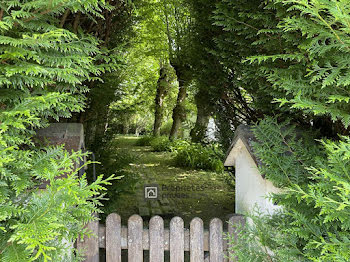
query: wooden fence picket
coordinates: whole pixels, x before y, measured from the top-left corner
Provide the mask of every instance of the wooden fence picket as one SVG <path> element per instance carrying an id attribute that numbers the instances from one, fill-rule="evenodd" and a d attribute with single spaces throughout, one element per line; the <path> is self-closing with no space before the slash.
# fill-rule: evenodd
<path id="1" fill-rule="evenodd" d="M 164 223 L 162 218 L 158 216 L 153 216 L 155 217 L 152 217 L 149 223 L 149 245 L 150 253 L 149 251 L 150 261 L 155 262 L 164 262 Z"/>
<path id="2" fill-rule="evenodd" d="M 114 213 L 113 213 L 109 215 L 108 216 L 106 220 L 106 262 L 121 262 L 121 219 L 119 215 Z"/>
<path id="3" fill-rule="evenodd" d="M 85 227 L 89 232 L 92 235 L 89 237 L 85 236 L 84 239 L 78 239 L 77 244 L 77 249 L 83 251 L 85 259 L 84 262 L 99 262 L 99 242 L 98 235 L 99 229 L 98 231 L 99 226 L 99 222 L 99 220 L 92 221 L 85 226 Z M 95 217 L 98 214 L 94 214 Z"/>
<path id="4" fill-rule="evenodd" d="M 190 226 L 190 261 L 193 262 L 203 262 L 204 260 L 204 250 L 203 246 L 204 241 L 203 232 L 204 231 L 203 227 L 203 223 L 202 219 L 198 218 L 195 218 L 191 221 Z"/>
<path id="5" fill-rule="evenodd" d="M 143 222 L 142 218 L 138 215 L 134 215 L 129 218 L 128 223 L 128 261 L 131 262 L 142 262 L 143 260 Z"/>
<path id="6" fill-rule="evenodd" d="M 223 244 L 223 224 L 221 220 L 217 218 L 215 218 L 211 220 L 209 228 L 210 235 L 209 238 L 210 242 L 209 246 L 210 246 L 209 250 L 210 258 L 210 262 L 223 262 L 224 255 Z"/>
<path id="7" fill-rule="evenodd" d="M 170 262 L 183 262 L 184 260 L 184 244 L 185 240 L 184 229 L 184 222 L 182 218 L 178 217 L 175 217 L 171 220 L 170 225 Z"/>
<path id="8" fill-rule="evenodd" d="M 235 242 L 237 241 L 239 232 L 240 232 L 242 227 L 245 223 L 245 219 L 244 216 L 240 215 L 235 215 L 231 217 L 228 222 L 228 232 L 231 237 L 233 237 Z M 232 243 L 228 243 L 228 252 L 229 250 L 231 254 L 229 256 L 229 262 L 234 262 L 238 260 L 233 256 L 234 250 L 234 243 L 230 242 Z"/>

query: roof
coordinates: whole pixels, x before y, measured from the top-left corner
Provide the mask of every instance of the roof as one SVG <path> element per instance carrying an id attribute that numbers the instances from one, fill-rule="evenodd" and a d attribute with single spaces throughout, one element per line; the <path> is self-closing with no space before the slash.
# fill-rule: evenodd
<path id="1" fill-rule="evenodd" d="M 242 147 L 243 146 L 246 148 L 250 155 L 258 166 L 259 162 L 253 151 L 252 143 L 256 141 L 256 139 L 250 127 L 246 125 L 241 125 L 237 127 L 235 132 L 233 141 L 227 152 L 224 164 L 224 166 L 235 166 L 235 160 L 238 155 L 238 154 Z"/>

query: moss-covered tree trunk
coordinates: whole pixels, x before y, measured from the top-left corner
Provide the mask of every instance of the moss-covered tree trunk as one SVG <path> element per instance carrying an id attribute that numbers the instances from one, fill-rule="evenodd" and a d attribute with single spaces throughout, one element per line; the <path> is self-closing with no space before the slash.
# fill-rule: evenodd
<path id="1" fill-rule="evenodd" d="M 165 98 L 168 92 L 169 81 L 166 70 L 162 67 L 160 70 L 160 76 L 157 85 L 157 90 L 155 100 L 155 117 L 153 131 L 153 135 L 155 136 L 159 136 L 163 119 L 164 111 L 163 105 L 164 101 Z"/>
<path id="2" fill-rule="evenodd" d="M 171 141 L 172 140 L 176 139 L 178 137 L 180 128 L 181 128 L 182 124 L 186 117 L 185 108 L 185 102 L 187 94 L 187 89 L 185 84 L 184 81 L 179 81 L 179 89 L 176 106 L 174 107 L 172 116 L 173 122 L 169 137 Z"/>
<path id="3" fill-rule="evenodd" d="M 191 131 L 190 134 L 193 142 L 201 142 L 205 139 L 206 133 L 210 118 L 212 114 L 213 108 L 208 98 L 209 98 L 209 94 L 205 93 L 204 95 L 201 91 L 195 96 L 195 100 L 197 109 L 197 115 L 196 122 L 194 127 Z"/>

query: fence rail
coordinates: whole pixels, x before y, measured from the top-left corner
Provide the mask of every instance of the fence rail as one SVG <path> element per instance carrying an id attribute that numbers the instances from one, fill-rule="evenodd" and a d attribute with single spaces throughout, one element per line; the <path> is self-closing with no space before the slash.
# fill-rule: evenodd
<path id="1" fill-rule="evenodd" d="M 223 233 L 223 222 L 217 218 L 212 219 L 209 226 L 209 230 L 204 230 L 203 225 L 203 221 L 199 218 L 195 218 L 191 221 L 189 229 L 184 228 L 183 218 L 175 217 L 171 220 L 169 229 L 164 229 L 164 222 L 162 218 L 158 216 L 152 217 L 149 222 L 149 229 L 143 227 L 143 219 L 138 215 L 134 215 L 129 218 L 127 227 L 122 226 L 120 215 L 113 213 L 106 218 L 106 225 L 102 225 L 97 221 L 92 222 L 87 225 L 88 229 L 95 235 L 77 242 L 78 249 L 85 251 L 85 262 L 99 262 L 99 248 L 106 248 L 106 262 L 121 262 L 121 249 L 128 249 L 128 262 L 143 262 L 143 251 L 148 249 L 151 262 L 164 262 L 164 251 L 170 251 L 170 262 L 184 262 L 184 251 L 190 251 L 190 262 L 218 262 L 235 261 L 227 258 L 228 250 L 231 250 L 230 246 Z M 244 217 L 239 215 L 233 215 L 228 222 L 228 233 L 236 236 L 239 226 L 244 223 Z M 205 251 L 209 252 L 209 257 L 204 257 Z"/>

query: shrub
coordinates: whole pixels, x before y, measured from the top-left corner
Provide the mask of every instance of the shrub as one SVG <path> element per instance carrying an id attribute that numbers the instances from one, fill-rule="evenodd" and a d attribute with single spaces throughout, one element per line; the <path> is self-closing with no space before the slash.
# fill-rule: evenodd
<path id="1" fill-rule="evenodd" d="M 350 227 L 349 219 L 350 205 L 349 195 L 350 181 L 349 175 L 350 171 L 350 159 L 349 155 L 350 137 L 341 137 L 340 141 L 321 140 L 321 144 L 317 143 L 311 135 L 307 136 L 305 131 L 296 136 L 295 128 L 287 122 L 279 124 L 276 119 L 266 118 L 252 129 L 258 142 L 253 144 L 254 151 L 263 165 L 260 169 L 261 173 L 274 184 L 284 189 L 280 194 L 272 194 L 272 200 L 283 208 L 280 213 L 273 216 L 266 215 L 252 216 L 255 227 L 248 228 L 240 241 L 250 242 L 246 249 L 239 249 L 239 255 L 235 252 L 232 256 L 239 256 L 241 261 L 350 261 L 350 247 L 349 243 Z M 265 259 L 256 260 L 258 256 Z M 257 250 L 256 246 L 264 247 Z M 255 243 L 250 241 L 255 238 Z"/>
<path id="2" fill-rule="evenodd" d="M 154 151 L 156 152 L 171 151 L 172 142 L 170 141 L 168 137 L 162 136 L 160 137 L 155 137 L 150 143 L 153 150 Z"/>
<path id="3" fill-rule="evenodd" d="M 149 146 L 151 145 L 151 141 L 155 138 L 154 137 L 149 135 L 146 135 L 141 137 L 137 140 L 136 145 L 139 146 Z"/>
<path id="4" fill-rule="evenodd" d="M 217 172 L 222 172 L 224 169 L 223 163 L 221 159 L 223 159 L 223 153 L 218 144 L 211 144 L 203 146 L 203 145 L 197 143 L 193 143 L 184 141 L 176 141 L 172 147 L 172 151 L 176 154 L 174 159 L 177 166 L 186 167 L 196 168 L 205 170 L 209 170 Z"/>
<path id="5" fill-rule="evenodd" d="M 165 136 L 169 134 L 170 134 L 172 126 L 172 121 L 170 121 L 166 122 L 166 123 L 162 125 L 161 129 L 160 134 Z"/>
<path id="6" fill-rule="evenodd" d="M 113 157 L 114 162 L 113 167 L 114 171 L 115 169 L 117 173 L 118 171 L 119 170 L 123 169 L 126 167 L 136 159 L 136 155 L 130 152 L 130 150 L 126 149 L 119 149 L 115 154 Z"/>
<path id="7" fill-rule="evenodd" d="M 85 95 L 91 85 L 89 80 L 93 80 L 105 72 L 115 69 L 114 61 L 107 49 L 92 33 L 87 33 L 80 26 L 77 34 L 62 27 L 59 18 L 68 12 L 84 15 L 94 21 L 111 8 L 104 1 L 1 1 L 0 8 L 0 90 L 0 172 L 1 176 L 0 187 L 0 262 L 54 261 L 70 261 L 74 259 L 73 248 L 68 245 L 76 240 L 78 236 L 86 234 L 84 224 L 96 218 L 91 213 L 102 211 L 99 207 L 101 197 L 99 193 L 109 181 L 99 176 L 94 183 L 88 184 L 85 175 L 79 178 L 75 164 L 87 156 L 81 152 L 70 153 L 61 146 L 34 146 L 32 141 L 35 134 L 33 130 L 46 127 L 49 121 L 70 118 L 72 114 L 82 112 L 85 102 Z M 38 189 L 44 179 L 47 183 L 46 191 Z"/>

